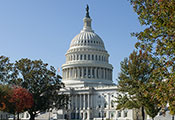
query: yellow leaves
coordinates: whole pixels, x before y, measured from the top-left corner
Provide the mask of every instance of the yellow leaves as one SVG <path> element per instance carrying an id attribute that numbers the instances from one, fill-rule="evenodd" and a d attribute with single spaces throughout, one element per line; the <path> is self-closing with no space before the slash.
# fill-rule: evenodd
<path id="1" fill-rule="evenodd" d="M 1 102 L 0 105 L 0 111 L 1 111 L 5 110 L 6 106 L 4 102 Z"/>

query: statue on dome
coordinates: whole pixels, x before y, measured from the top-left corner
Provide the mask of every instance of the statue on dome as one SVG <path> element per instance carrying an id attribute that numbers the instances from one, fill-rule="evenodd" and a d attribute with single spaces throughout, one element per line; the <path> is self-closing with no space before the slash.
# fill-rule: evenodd
<path id="1" fill-rule="evenodd" d="M 89 13 L 89 7 L 87 3 L 86 12 L 86 17 L 89 18 L 90 18 Z"/>

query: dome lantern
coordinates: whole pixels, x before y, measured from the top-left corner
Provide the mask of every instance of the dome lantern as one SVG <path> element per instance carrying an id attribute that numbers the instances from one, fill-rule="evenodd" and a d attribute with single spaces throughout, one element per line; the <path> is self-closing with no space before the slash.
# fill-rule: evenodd
<path id="1" fill-rule="evenodd" d="M 80 32 L 86 32 L 84 31 L 89 32 L 93 32 L 92 28 L 91 27 L 91 22 L 92 20 L 89 15 L 89 6 L 87 4 L 86 11 L 86 15 L 84 19 L 83 18 L 84 24 L 84 26 L 82 31 Z"/>

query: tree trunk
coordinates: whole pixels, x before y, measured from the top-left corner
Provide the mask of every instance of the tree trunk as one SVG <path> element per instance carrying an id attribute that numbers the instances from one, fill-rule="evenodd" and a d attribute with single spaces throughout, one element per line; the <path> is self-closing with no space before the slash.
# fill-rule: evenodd
<path id="1" fill-rule="evenodd" d="M 31 112 L 29 112 L 30 116 L 30 119 L 28 120 L 35 120 L 35 114 L 34 114 Z"/>
<path id="2" fill-rule="evenodd" d="M 145 120 L 145 116 L 144 107 L 141 107 L 142 115 L 142 120 Z"/>
<path id="3" fill-rule="evenodd" d="M 21 120 L 19 118 L 19 113 L 17 113 L 17 120 Z"/>
<path id="4" fill-rule="evenodd" d="M 13 120 L 16 120 L 15 113 L 14 116 Z"/>

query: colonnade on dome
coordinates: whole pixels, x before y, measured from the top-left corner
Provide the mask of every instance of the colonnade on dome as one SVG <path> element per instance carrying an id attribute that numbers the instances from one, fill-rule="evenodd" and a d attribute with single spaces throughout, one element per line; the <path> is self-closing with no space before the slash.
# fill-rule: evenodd
<path id="1" fill-rule="evenodd" d="M 112 70 L 107 68 L 99 67 L 90 67 L 85 66 L 81 67 L 75 67 L 67 68 L 63 69 L 63 79 L 96 79 L 111 80 L 112 82 Z"/>
<path id="2" fill-rule="evenodd" d="M 66 56 L 66 62 L 80 60 L 88 60 L 95 61 L 108 62 L 108 56 L 103 54 L 98 55 L 100 54 L 98 54 L 86 53 L 77 53 L 73 54 L 70 54 Z"/>

